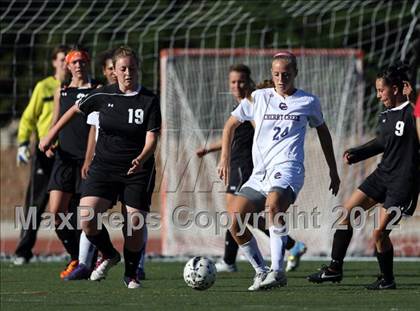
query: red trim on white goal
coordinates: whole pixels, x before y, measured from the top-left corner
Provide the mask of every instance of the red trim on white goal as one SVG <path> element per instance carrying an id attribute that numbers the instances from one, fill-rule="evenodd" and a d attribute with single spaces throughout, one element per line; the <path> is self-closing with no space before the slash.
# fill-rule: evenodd
<path id="1" fill-rule="evenodd" d="M 257 55 L 266 56 L 268 55 L 273 56 L 278 53 L 283 52 L 290 52 L 297 56 L 316 55 L 343 56 L 353 55 L 357 58 L 363 58 L 364 54 L 363 50 L 357 49 L 291 49 L 287 50 L 283 49 L 255 49 L 237 48 L 231 49 L 227 48 L 221 49 L 183 49 L 177 48 L 175 49 L 164 49 L 160 51 L 160 57 L 181 56 L 206 56 L 210 55 L 215 56 L 259 56 Z"/>

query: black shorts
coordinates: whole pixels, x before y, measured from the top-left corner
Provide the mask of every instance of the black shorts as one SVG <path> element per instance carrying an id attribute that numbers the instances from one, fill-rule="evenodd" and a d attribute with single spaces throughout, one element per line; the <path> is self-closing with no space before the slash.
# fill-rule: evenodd
<path id="1" fill-rule="evenodd" d="M 127 175 L 126 172 L 117 172 L 108 170 L 100 165 L 95 165 L 93 162 L 92 165 L 89 169 L 88 176 L 84 183 L 83 189 L 81 197 L 92 196 L 100 197 L 108 200 L 114 203 L 118 200 L 123 204 L 146 212 L 150 211 L 150 205 L 155 183 L 155 170 L 153 169 L 145 170 L 131 175 Z"/>
<path id="2" fill-rule="evenodd" d="M 81 169 L 83 165 L 84 160 L 63 159 L 57 156 L 56 156 L 49 181 L 48 187 L 48 191 L 57 190 L 70 193 L 74 193 L 78 194 L 82 192 L 82 186 Z"/>
<path id="3" fill-rule="evenodd" d="M 383 203 L 383 207 L 387 209 L 391 207 L 399 207 L 404 215 L 413 215 L 417 204 L 419 192 L 419 185 L 417 182 L 401 181 L 395 181 L 390 182 L 386 174 L 377 169 L 373 173 L 369 175 L 359 187 L 359 189 L 369 197 L 373 199 L 379 203 Z"/>
<path id="4" fill-rule="evenodd" d="M 239 191 L 239 190 L 244 183 L 249 179 L 252 173 L 252 169 L 253 169 L 252 165 L 240 166 L 232 164 L 231 166 L 229 178 L 229 182 L 226 191 L 226 193 L 234 194 Z"/>

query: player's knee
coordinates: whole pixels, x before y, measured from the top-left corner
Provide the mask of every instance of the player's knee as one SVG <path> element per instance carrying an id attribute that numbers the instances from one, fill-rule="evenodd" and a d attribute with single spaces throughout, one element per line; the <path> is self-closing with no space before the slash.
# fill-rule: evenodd
<path id="1" fill-rule="evenodd" d="M 145 224 L 145 216 L 140 212 L 136 210 L 132 211 L 127 211 L 127 221 L 126 219 L 127 226 L 133 228 L 133 230 L 141 230 L 142 228 Z"/>
<path id="2" fill-rule="evenodd" d="M 272 203 L 268 205 L 268 210 L 269 214 L 273 217 L 276 215 L 278 215 L 281 211 L 281 209 L 279 205 L 274 203 Z"/>
<path id="3" fill-rule="evenodd" d="M 80 224 L 82 229 L 85 233 L 85 234 L 89 236 L 90 235 L 95 235 L 97 231 L 96 224 L 96 222 L 92 220 L 81 220 Z"/>
<path id="4" fill-rule="evenodd" d="M 387 235 L 385 231 L 379 230 L 374 230 L 373 233 L 373 239 L 376 244 L 380 244 L 384 242 L 387 238 L 388 235 Z"/>

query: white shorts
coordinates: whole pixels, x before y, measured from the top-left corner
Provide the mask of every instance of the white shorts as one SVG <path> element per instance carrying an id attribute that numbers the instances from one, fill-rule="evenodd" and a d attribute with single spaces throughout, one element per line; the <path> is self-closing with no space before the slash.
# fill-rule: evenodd
<path id="1" fill-rule="evenodd" d="M 244 196 L 253 201 L 259 201 L 263 198 L 265 199 L 269 192 L 278 192 L 283 191 L 289 188 L 293 191 L 293 196 L 292 201 L 295 201 L 304 183 L 304 168 L 302 164 L 295 162 L 286 162 L 275 166 L 265 172 L 253 172 L 247 182 L 243 184 L 241 188 L 237 194 Z M 250 188 L 255 191 L 249 191 Z"/>

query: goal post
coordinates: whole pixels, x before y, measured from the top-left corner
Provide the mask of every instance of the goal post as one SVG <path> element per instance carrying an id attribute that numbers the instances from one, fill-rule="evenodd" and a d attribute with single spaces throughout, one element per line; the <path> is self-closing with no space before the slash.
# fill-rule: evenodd
<path id="1" fill-rule="evenodd" d="M 160 189 L 162 200 L 162 251 L 164 255 L 192 255 L 196 254 L 219 255 L 223 254 L 226 218 L 225 187 L 217 176 L 216 168 L 219 156 L 216 152 L 199 159 L 194 150 L 221 138 L 223 126 L 233 108 L 234 100 L 229 93 L 227 77 L 230 64 L 243 63 L 250 67 L 253 79 L 256 83 L 270 78 L 271 59 L 278 49 L 172 49 L 160 51 L 161 103 L 163 125 L 160 155 L 163 182 Z M 327 255 L 330 248 L 333 226 L 340 214 L 336 208 L 356 188 L 375 161 L 353 166 L 345 166 L 341 158 L 344 150 L 363 142 L 368 138 L 363 132 L 363 101 L 364 97 L 363 72 L 363 51 L 355 49 L 290 49 L 297 56 L 298 72 L 295 85 L 319 97 L 326 122 L 331 132 L 339 171 L 342 182 L 339 196 L 335 197 L 328 191 L 330 179 L 326 162 L 315 130 L 308 130 L 305 142 L 305 184 L 296 202 L 289 210 L 289 231 L 296 239 L 303 240 L 308 246 L 310 255 Z M 355 240 L 366 241 L 351 248 L 350 253 L 359 255 L 366 251 L 367 231 L 362 230 L 355 234 Z M 259 243 L 265 255 L 269 254 L 268 238 L 254 230 L 258 234 Z"/>

